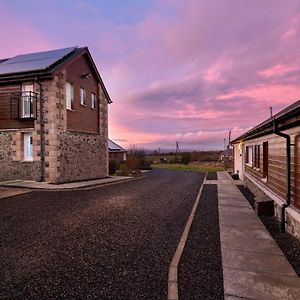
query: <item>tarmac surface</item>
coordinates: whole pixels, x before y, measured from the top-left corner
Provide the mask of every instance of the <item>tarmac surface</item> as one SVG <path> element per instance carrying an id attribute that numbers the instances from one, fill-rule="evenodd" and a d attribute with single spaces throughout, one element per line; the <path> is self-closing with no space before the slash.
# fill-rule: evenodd
<path id="1" fill-rule="evenodd" d="M 168 269 L 204 178 L 206 174 L 160 169 L 155 169 L 138 180 L 127 179 L 121 183 L 112 182 L 100 187 L 89 182 L 81 182 L 72 187 L 33 190 L 28 188 L 28 183 L 21 183 L 22 188 L 10 188 L 0 187 L 3 196 L 0 200 L 0 234 L 1 238 L 0 277 L 0 299 L 47 299 L 51 298 L 74 299 L 166 299 L 168 288 Z M 179 266 L 179 299 L 300 299 L 300 279 L 266 228 L 236 185 L 240 185 L 241 181 L 233 181 L 226 171 L 207 176 Z M 279 243 L 290 243 L 288 235 L 279 240 L 268 220 L 265 224 Z M 251 204 L 251 197 L 244 192 Z M 299 244 L 291 243 L 296 249 Z M 300 258 L 296 253 L 292 258 Z"/>
<path id="2" fill-rule="evenodd" d="M 0 281 L 0 299 L 49 299 L 53 298 L 108 299 L 167 299 L 167 282 L 169 265 L 205 174 L 189 172 L 161 170 L 156 169 L 144 175 L 143 179 L 85 190 L 59 191 L 34 191 L 30 193 L 0 200 L 0 234 L 2 242 L 2 251 L 0 261 L 1 276 Z"/>

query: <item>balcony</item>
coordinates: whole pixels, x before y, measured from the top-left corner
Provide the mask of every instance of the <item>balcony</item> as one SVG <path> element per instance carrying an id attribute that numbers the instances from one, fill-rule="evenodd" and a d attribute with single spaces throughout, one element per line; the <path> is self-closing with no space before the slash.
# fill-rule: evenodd
<path id="1" fill-rule="evenodd" d="M 11 119 L 26 120 L 33 120 L 37 118 L 37 93 L 36 93 L 29 91 L 25 91 L 27 92 L 12 93 L 10 97 L 10 105 Z"/>

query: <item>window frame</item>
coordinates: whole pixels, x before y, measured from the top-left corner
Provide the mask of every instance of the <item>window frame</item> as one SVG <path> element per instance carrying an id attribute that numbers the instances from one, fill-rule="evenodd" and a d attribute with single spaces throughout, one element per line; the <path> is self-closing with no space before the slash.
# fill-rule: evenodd
<path id="1" fill-rule="evenodd" d="M 92 92 L 91 95 L 91 107 L 92 109 L 96 109 L 97 107 L 97 102 L 96 93 Z"/>
<path id="2" fill-rule="evenodd" d="M 34 117 L 33 106 L 33 97 L 34 87 L 33 83 L 29 82 L 26 82 L 22 83 L 22 88 L 21 105 L 22 109 L 21 114 L 22 118 L 32 118 Z M 26 111 L 29 109 L 29 112 Z"/>
<path id="3" fill-rule="evenodd" d="M 84 88 L 80 87 L 80 105 L 85 106 L 86 106 L 86 92 Z"/>
<path id="4" fill-rule="evenodd" d="M 68 81 L 66 83 L 66 106 L 67 110 L 73 110 L 74 108 L 74 104 L 73 106 L 74 100 L 74 88 L 73 83 L 72 83 Z M 70 87 L 70 99 L 68 96 L 68 89 L 69 91 L 68 87 Z"/>

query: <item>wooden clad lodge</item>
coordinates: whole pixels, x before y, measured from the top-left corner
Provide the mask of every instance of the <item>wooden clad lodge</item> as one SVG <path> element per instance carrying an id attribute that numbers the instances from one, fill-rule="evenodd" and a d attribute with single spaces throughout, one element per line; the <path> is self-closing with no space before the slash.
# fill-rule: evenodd
<path id="1" fill-rule="evenodd" d="M 111 100 L 89 51 L 87 47 L 72 47 L 56 50 L 20 55 L 7 59 L 0 59 L 0 180 L 25 179 L 57 183 L 106 177 L 108 173 L 108 136 L 107 107 Z"/>
<path id="2" fill-rule="evenodd" d="M 299 100 L 281 111 L 234 140 L 232 143 L 234 147 L 234 170 L 259 199 L 272 200 L 275 208 L 275 214 L 281 221 L 281 228 L 285 228 L 300 239 L 300 102 Z"/>

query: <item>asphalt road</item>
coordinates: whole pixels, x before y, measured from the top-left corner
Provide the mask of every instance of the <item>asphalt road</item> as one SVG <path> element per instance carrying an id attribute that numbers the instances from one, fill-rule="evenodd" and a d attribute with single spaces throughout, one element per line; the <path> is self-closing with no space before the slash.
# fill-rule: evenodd
<path id="1" fill-rule="evenodd" d="M 191 210 L 204 175 L 199 173 L 162 170 L 154 170 L 146 174 L 145 179 L 87 190 L 59 192 L 36 192 L 0 200 L 0 234 L 1 238 L 0 277 L 0 299 L 52 299 L 56 298 L 91 299 L 167 299 L 167 289 L 168 268 Z"/>

